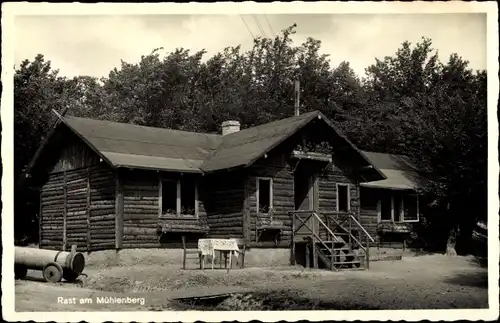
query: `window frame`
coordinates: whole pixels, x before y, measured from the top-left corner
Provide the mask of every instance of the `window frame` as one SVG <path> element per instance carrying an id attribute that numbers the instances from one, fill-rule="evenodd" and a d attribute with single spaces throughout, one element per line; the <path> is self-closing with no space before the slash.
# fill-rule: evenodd
<path id="1" fill-rule="evenodd" d="M 337 213 L 341 212 L 339 209 L 339 187 L 342 186 L 347 188 L 347 211 L 345 212 L 351 212 L 351 204 L 350 187 L 350 183 L 336 183 L 336 211 Z"/>
<path id="2" fill-rule="evenodd" d="M 265 180 L 269 181 L 269 186 L 270 184 L 269 191 L 269 210 L 274 209 L 273 200 L 273 178 L 271 177 L 256 177 L 256 210 L 257 214 L 260 214 L 260 180 Z"/>
<path id="3" fill-rule="evenodd" d="M 419 205 L 419 194 L 415 194 L 416 204 L 416 219 L 414 219 L 406 220 L 404 216 L 405 214 L 404 209 L 403 207 L 403 212 L 402 223 L 416 223 L 420 222 Z M 402 199 L 402 204 L 404 208 L 404 198 L 409 195 L 404 195 Z M 411 194 L 410 196 L 412 196 Z"/>
<path id="4" fill-rule="evenodd" d="M 419 206 L 419 196 L 420 195 L 416 194 L 416 212 L 417 218 L 414 220 L 406 220 L 405 215 L 404 200 L 407 195 L 403 193 L 401 200 L 400 221 L 395 222 L 394 211 L 395 213 L 394 196 L 394 192 L 390 192 L 391 202 L 391 220 L 386 220 L 381 218 L 382 212 L 382 200 L 380 197 L 377 202 L 377 222 L 380 223 L 416 223 L 420 221 Z"/>
<path id="5" fill-rule="evenodd" d="M 176 182 L 176 212 L 173 216 L 179 217 L 198 218 L 199 216 L 199 202 L 198 185 L 198 181 L 194 179 L 194 197 L 195 201 L 194 206 L 194 215 L 185 214 L 181 214 L 182 202 L 182 196 L 181 191 L 182 179 L 164 178 L 160 176 L 158 185 L 159 189 L 159 196 L 158 194 L 159 202 L 159 208 L 158 212 L 160 217 L 165 216 L 170 216 L 168 215 L 163 215 L 163 182 Z"/>

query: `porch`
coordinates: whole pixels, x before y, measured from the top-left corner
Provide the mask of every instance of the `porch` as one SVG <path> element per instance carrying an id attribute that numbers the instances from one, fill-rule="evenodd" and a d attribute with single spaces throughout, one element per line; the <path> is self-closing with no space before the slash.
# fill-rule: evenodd
<path id="1" fill-rule="evenodd" d="M 349 269 L 369 269 L 370 251 L 370 243 L 374 243 L 375 241 L 357 220 L 352 212 L 331 212 L 319 213 L 313 210 L 289 211 L 292 221 L 291 265 L 300 264 L 307 268 L 311 267 L 328 269 L 334 271 Z"/>

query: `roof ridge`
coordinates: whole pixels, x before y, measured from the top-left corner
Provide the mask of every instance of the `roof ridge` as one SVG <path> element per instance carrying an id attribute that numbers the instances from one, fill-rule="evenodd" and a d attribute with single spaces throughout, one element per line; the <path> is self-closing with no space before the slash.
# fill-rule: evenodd
<path id="1" fill-rule="evenodd" d="M 260 127 L 269 125 L 274 123 L 281 122 L 289 121 L 292 119 L 300 119 L 304 117 L 305 116 L 307 116 L 315 114 L 319 114 L 319 112 L 318 110 L 314 110 L 297 116 L 290 116 L 282 119 L 278 119 L 264 123 L 251 127 L 243 129 L 242 131 L 249 129 L 254 129 Z M 235 132 L 227 135 L 225 136 L 229 136 L 239 132 Z"/>

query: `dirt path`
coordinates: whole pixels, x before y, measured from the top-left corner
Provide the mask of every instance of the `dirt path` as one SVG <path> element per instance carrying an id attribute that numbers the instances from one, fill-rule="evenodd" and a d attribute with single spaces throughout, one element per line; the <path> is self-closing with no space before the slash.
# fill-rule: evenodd
<path id="1" fill-rule="evenodd" d="M 291 267 L 281 268 L 250 268 L 234 270 L 227 274 L 224 270 L 207 271 L 191 270 L 184 271 L 173 265 L 141 265 L 118 267 L 90 267 L 84 271 L 90 276 L 83 280 L 81 286 L 70 284 L 49 284 L 37 281 L 16 281 L 16 311 L 106 311 L 175 310 L 171 299 L 213 294 L 275 291 L 276 295 L 285 290 L 299 298 L 320 300 L 332 304 L 330 309 L 355 309 L 488 308 L 487 283 L 487 270 L 476 266 L 469 259 L 437 256 L 424 257 L 407 258 L 402 261 L 374 262 L 369 271 L 345 272 L 332 272 L 317 270 L 305 271 Z M 144 303 L 111 304 L 98 302 L 101 297 L 120 298 L 126 297 L 137 300 L 144 299 Z M 58 300 L 58 296 L 66 300 L 76 298 L 76 304 L 65 304 Z M 32 272 L 30 277 L 35 277 L 38 273 Z M 87 299 L 91 299 L 93 303 L 88 303 Z"/>

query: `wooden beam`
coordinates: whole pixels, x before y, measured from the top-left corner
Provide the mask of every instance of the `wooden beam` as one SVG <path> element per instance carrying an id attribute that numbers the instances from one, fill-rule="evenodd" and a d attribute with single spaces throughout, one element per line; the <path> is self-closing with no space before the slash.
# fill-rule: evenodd
<path id="1" fill-rule="evenodd" d="M 39 232 L 39 238 L 38 236 L 39 242 L 39 248 L 42 248 L 41 241 L 42 243 L 42 228 L 43 214 L 42 203 L 42 199 L 41 188 L 39 191 L 39 214 L 38 218 Z"/>
<path id="2" fill-rule="evenodd" d="M 196 179 L 194 183 L 195 193 L 195 214 L 196 218 L 199 218 L 199 201 L 198 186 L 198 182 Z"/>
<path id="3" fill-rule="evenodd" d="M 87 252 L 91 252 L 91 239 L 90 230 L 91 204 L 91 196 L 90 173 L 90 169 L 91 168 L 87 167 L 87 216 Z"/>
<path id="4" fill-rule="evenodd" d="M 243 235 L 245 243 L 246 244 L 250 242 L 250 230 L 251 232 L 250 225 L 251 221 L 250 216 L 251 215 L 250 208 L 250 178 L 245 179 L 244 188 L 244 197 L 242 214 L 243 216 L 242 223 L 243 221 Z"/>
<path id="5" fill-rule="evenodd" d="M 67 192 L 66 175 L 66 171 L 64 171 L 63 174 L 63 192 L 64 197 L 63 216 L 63 244 L 62 248 L 64 252 L 66 250 L 67 236 Z"/>
<path id="6" fill-rule="evenodd" d="M 162 216 L 162 212 L 163 198 L 162 200 L 163 194 L 163 192 L 162 179 L 160 174 L 158 177 L 158 188 L 159 186 L 158 193 L 158 199 L 159 203 L 158 216 L 160 217 Z"/>
<path id="7" fill-rule="evenodd" d="M 181 181 L 179 178 L 177 181 L 177 188 L 176 207 L 176 211 L 177 215 L 180 215 L 181 213 L 181 204 L 182 206 L 181 197 Z"/>
<path id="8" fill-rule="evenodd" d="M 123 224 L 124 208 L 123 189 L 122 180 L 119 171 L 115 171 L 115 189 L 116 193 L 115 200 L 115 245 L 116 249 L 121 249 L 123 244 Z"/>

